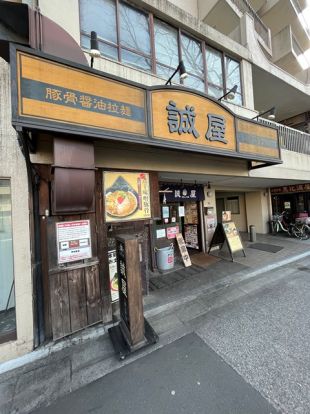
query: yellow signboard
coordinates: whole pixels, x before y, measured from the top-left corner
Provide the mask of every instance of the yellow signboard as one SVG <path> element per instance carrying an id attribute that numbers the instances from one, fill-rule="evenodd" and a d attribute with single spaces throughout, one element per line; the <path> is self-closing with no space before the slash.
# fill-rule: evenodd
<path id="1" fill-rule="evenodd" d="M 145 91 L 143 89 L 75 68 L 40 57 L 17 51 L 17 74 L 18 116 L 57 123 L 100 129 L 116 131 L 142 135 L 146 135 Z"/>
<path id="2" fill-rule="evenodd" d="M 264 125 L 261 125 L 241 119 L 237 119 L 236 124 L 238 144 L 238 149 L 240 153 L 254 154 L 256 155 L 273 157 L 274 158 L 280 158 L 280 154 L 278 142 L 278 136 L 277 129 L 268 127 Z"/>
<path id="3" fill-rule="evenodd" d="M 236 151 L 235 120 L 233 115 L 219 104 L 196 94 L 186 91 L 170 90 L 151 91 L 152 136 L 157 139 L 166 139 L 200 146 L 229 151 Z"/>
<path id="4" fill-rule="evenodd" d="M 106 222 L 132 221 L 132 220 L 147 219 L 151 218 L 150 186 L 149 183 L 149 174 L 142 172 L 104 172 L 104 190 L 105 212 L 105 218 Z"/>
<path id="5" fill-rule="evenodd" d="M 242 250 L 243 250 L 243 246 L 240 237 L 239 233 L 234 222 L 230 221 L 232 222 L 223 223 L 223 227 L 226 237 L 226 239 L 229 245 L 230 249 L 232 253 Z"/>

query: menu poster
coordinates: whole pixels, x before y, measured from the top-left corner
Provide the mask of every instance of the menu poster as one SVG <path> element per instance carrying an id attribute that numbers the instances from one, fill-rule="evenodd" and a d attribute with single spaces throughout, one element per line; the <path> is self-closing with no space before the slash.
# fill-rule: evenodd
<path id="1" fill-rule="evenodd" d="M 222 221 L 225 222 L 231 221 L 231 211 L 222 211 Z"/>
<path id="2" fill-rule="evenodd" d="M 199 249 L 198 230 L 198 226 L 196 225 L 191 225 L 187 224 L 184 226 L 185 238 L 185 242 L 186 246 L 195 249 Z"/>
<path id="3" fill-rule="evenodd" d="M 213 216 L 207 216 L 206 220 L 207 226 L 207 231 L 210 232 L 210 233 L 215 231 L 216 224 L 215 217 Z"/>
<path id="4" fill-rule="evenodd" d="M 149 174 L 142 172 L 104 172 L 104 189 L 105 211 L 105 218 L 106 222 L 114 222 L 135 220 L 151 218 L 151 208 L 150 193 Z"/>
<path id="5" fill-rule="evenodd" d="M 185 203 L 185 224 L 198 224 L 198 218 L 197 203 L 195 202 L 191 202 L 189 203 Z"/>
<path id="6" fill-rule="evenodd" d="M 226 237 L 228 243 L 231 251 L 233 253 L 237 251 L 243 250 L 243 247 L 239 233 L 236 227 L 234 222 L 226 222 L 228 223 L 223 223 L 223 227 Z"/>
<path id="7" fill-rule="evenodd" d="M 112 251 L 108 251 L 109 275 L 110 277 L 110 286 L 111 296 L 112 302 L 115 302 L 119 300 L 118 278 L 117 267 L 117 259 L 116 250 L 110 250 Z"/>

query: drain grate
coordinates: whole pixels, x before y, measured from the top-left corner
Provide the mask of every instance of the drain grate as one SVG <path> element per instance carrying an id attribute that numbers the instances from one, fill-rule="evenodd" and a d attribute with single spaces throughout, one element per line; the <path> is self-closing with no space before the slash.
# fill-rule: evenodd
<path id="1" fill-rule="evenodd" d="M 284 248 L 281 246 L 274 245 L 262 243 L 254 243 L 254 244 L 247 246 L 250 248 L 264 251 L 272 253 L 276 253 Z"/>

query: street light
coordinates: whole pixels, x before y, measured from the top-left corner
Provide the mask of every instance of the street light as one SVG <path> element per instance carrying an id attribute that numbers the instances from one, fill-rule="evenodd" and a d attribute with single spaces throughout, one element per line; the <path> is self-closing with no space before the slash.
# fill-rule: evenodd
<path id="1" fill-rule="evenodd" d="M 272 119 L 271 120 L 275 119 L 275 115 L 276 109 L 274 106 L 268 110 L 258 114 L 258 115 L 252 118 L 253 119 L 259 120 L 258 119 L 258 118 L 264 115 L 268 114 L 268 119 Z"/>
<path id="2" fill-rule="evenodd" d="M 234 85 L 233 88 L 232 88 L 222 96 L 219 99 L 218 97 L 218 101 L 220 101 L 224 98 L 227 97 L 227 99 L 232 100 L 234 99 L 236 91 L 237 91 L 238 87 L 238 85 Z"/>
<path id="3" fill-rule="evenodd" d="M 95 31 L 91 31 L 90 47 L 90 51 L 89 53 L 91 57 L 91 68 L 93 68 L 93 64 L 95 56 L 96 57 L 100 57 L 100 53 L 98 41 L 97 37 L 97 33 Z"/>
<path id="4" fill-rule="evenodd" d="M 180 74 L 180 78 L 182 79 L 185 79 L 188 75 L 186 71 L 185 66 L 183 62 L 183 60 L 182 59 L 179 63 L 179 64 L 174 72 L 167 81 L 165 85 L 166 85 L 170 84 L 171 86 L 171 81 L 175 75 L 179 70 Z"/>

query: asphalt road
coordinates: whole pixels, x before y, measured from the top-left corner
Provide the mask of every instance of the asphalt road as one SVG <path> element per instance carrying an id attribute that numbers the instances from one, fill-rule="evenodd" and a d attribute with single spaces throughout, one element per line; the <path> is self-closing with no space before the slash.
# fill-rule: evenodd
<path id="1" fill-rule="evenodd" d="M 63 413 L 150 414 L 195 413 L 218 414 L 269 414 L 279 412 L 289 414 L 310 414 L 310 258 L 300 262 L 293 263 L 277 270 L 284 276 L 266 287 L 248 289 L 250 293 L 205 315 L 197 325 L 193 324 L 193 332 L 166 346 L 130 363 L 95 382 L 60 399 L 49 407 L 35 411 L 36 414 Z M 270 272 L 270 279 L 275 274 Z M 249 287 L 245 283 L 244 290 Z"/>

